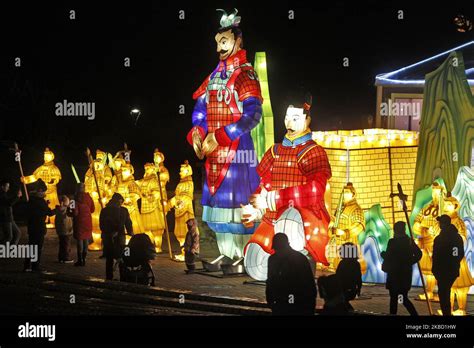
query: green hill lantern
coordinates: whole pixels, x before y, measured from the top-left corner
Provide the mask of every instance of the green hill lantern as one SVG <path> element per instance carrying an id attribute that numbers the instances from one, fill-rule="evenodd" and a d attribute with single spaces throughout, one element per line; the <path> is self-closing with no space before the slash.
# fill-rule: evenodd
<path id="1" fill-rule="evenodd" d="M 273 113 L 271 105 L 270 94 L 269 90 L 267 69 L 266 56 L 266 52 L 257 52 L 255 55 L 254 69 L 259 77 L 261 92 L 263 98 L 262 113 L 262 117 L 259 123 L 251 132 L 255 150 L 259 161 L 267 149 L 274 144 L 274 134 Z"/>
<path id="2" fill-rule="evenodd" d="M 432 183 L 435 178 L 443 177 L 447 188 L 450 192 L 455 184 L 459 168 L 463 166 L 470 166 L 474 144 L 474 99 L 466 77 L 465 68 L 462 54 L 458 52 L 452 52 L 446 60 L 434 71 L 426 75 L 426 79 L 417 158 L 415 179 L 413 192 L 419 191 Z"/>

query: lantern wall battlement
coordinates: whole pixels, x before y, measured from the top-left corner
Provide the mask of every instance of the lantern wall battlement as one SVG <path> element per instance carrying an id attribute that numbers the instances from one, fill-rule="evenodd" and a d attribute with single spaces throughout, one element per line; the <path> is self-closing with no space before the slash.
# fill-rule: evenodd
<path id="1" fill-rule="evenodd" d="M 419 132 L 394 129 L 363 129 L 359 130 L 347 130 L 325 131 L 319 131 L 313 132 L 313 139 L 319 144 L 325 148 L 344 149 L 363 149 L 411 146 L 418 145 Z"/>
<path id="2" fill-rule="evenodd" d="M 326 150 L 332 170 L 332 177 L 329 182 L 331 189 L 331 214 L 335 212 L 342 189 L 348 181 L 352 182 L 357 192 L 357 199 L 364 212 L 375 204 L 381 204 L 384 216 L 389 224 L 405 218 L 397 200 L 390 199 L 390 193 L 397 192 L 397 183 L 401 184 L 404 190 L 410 197 L 408 201 L 408 209 L 411 210 L 411 200 L 413 193 L 418 144 L 418 132 L 399 130 L 375 129 L 366 129 L 362 130 L 345 130 L 321 132 L 313 132 L 313 139 Z"/>

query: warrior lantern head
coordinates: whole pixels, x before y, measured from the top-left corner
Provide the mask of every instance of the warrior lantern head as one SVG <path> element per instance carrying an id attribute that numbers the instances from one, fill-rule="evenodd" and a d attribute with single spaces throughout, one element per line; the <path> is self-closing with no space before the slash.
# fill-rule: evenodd
<path id="1" fill-rule="evenodd" d="M 185 163 L 181 165 L 179 174 L 181 179 L 191 176 L 193 173 L 192 168 L 189 164 L 187 160 L 184 162 Z"/>
<path id="2" fill-rule="evenodd" d="M 161 152 L 156 148 L 154 151 L 154 159 L 155 165 L 159 165 L 163 163 L 165 159 L 164 154 Z"/>
<path id="3" fill-rule="evenodd" d="M 441 186 L 438 182 L 434 182 L 432 185 L 432 197 L 433 203 L 438 204 L 439 204 L 440 200 L 440 199 L 444 193 L 445 190 L 443 186 Z"/>
<path id="4" fill-rule="evenodd" d="M 217 45 L 216 50 L 219 55 L 219 60 L 224 60 L 238 52 L 242 47 L 242 35 L 241 31 L 238 26 L 242 17 L 237 16 L 237 9 L 234 9 L 234 12 L 229 15 L 222 9 L 216 10 L 223 12 L 220 22 L 220 27 L 217 34 L 216 33 L 215 40 Z"/>
<path id="5" fill-rule="evenodd" d="M 152 163 L 146 163 L 144 166 L 145 174 L 146 178 L 148 176 L 155 176 L 156 174 L 156 168 L 154 164 Z"/>
<path id="6" fill-rule="evenodd" d="M 126 163 L 122 165 L 121 169 L 122 179 L 125 180 L 129 179 L 133 175 L 134 171 L 132 165 L 128 163 Z"/>
<path id="7" fill-rule="evenodd" d="M 95 159 L 93 163 L 94 167 L 95 172 L 96 171 L 100 171 L 104 170 L 104 162 L 100 159 L 96 159 L 96 161 Z"/>
<path id="8" fill-rule="evenodd" d="M 47 163 L 52 162 L 54 159 L 54 153 L 47 148 L 46 148 L 44 152 L 44 162 Z"/>
<path id="9" fill-rule="evenodd" d="M 114 160 L 114 164 L 115 170 L 120 171 L 122 168 L 126 163 L 124 159 L 120 157 L 119 157 Z"/>
<path id="10" fill-rule="evenodd" d="M 348 182 L 344 188 L 344 194 L 343 192 L 344 199 L 344 203 L 347 203 L 353 200 L 354 199 L 356 194 L 355 189 L 352 183 L 350 182 Z"/>
<path id="11" fill-rule="evenodd" d="M 450 194 L 452 192 L 448 192 L 446 197 L 444 201 L 443 209 L 443 213 L 451 217 L 459 210 L 460 204 L 458 200 Z"/>
<path id="12" fill-rule="evenodd" d="M 289 105 L 286 112 L 285 119 L 285 126 L 287 130 L 286 137 L 292 140 L 307 132 L 308 131 L 311 120 L 309 111 L 311 107 L 312 101 L 312 96 L 306 93 L 305 100 L 301 102 L 301 105 Z"/>
<path id="13" fill-rule="evenodd" d="M 107 157 L 107 156 L 106 152 L 103 151 L 99 149 L 97 149 L 96 152 L 96 159 L 101 161 L 105 162 L 105 161 Z"/>

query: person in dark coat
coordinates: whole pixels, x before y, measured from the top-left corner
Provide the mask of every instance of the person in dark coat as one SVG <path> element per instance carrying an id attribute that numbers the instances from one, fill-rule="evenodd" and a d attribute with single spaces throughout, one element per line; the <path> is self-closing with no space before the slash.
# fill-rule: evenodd
<path id="1" fill-rule="evenodd" d="M 439 223 L 441 230 L 438 236 L 434 239 L 432 259 L 432 272 L 436 279 L 438 284 L 438 293 L 441 309 L 444 316 L 451 316 L 451 301 L 450 296 L 451 292 L 451 288 L 454 282 L 459 275 L 460 263 L 464 256 L 464 247 L 462 238 L 459 234 L 457 229 L 451 222 L 451 218 L 447 215 L 442 215 L 437 218 Z"/>
<path id="2" fill-rule="evenodd" d="M 272 310 L 272 315 L 314 315 L 317 292 L 313 272 L 307 258 L 299 252 L 292 249 L 289 244 L 288 237 L 283 233 L 276 233 L 273 239 L 273 250 L 276 252 L 270 256 L 268 260 L 268 275 L 266 283 L 266 300 Z"/>
<path id="3" fill-rule="evenodd" d="M 76 240 L 77 250 L 77 261 L 73 266 L 85 266 L 89 242 L 92 238 L 92 214 L 95 209 L 93 201 L 89 194 L 85 192 L 85 187 L 82 182 L 77 185 L 73 210 L 73 235 Z"/>
<path id="4" fill-rule="evenodd" d="M 49 208 L 48 203 L 45 199 L 47 187 L 45 183 L 40 179 L 35 184 L 35 190 L 31 192 L 29 200 L 26 208 L 27 222 L 28 238 L 29 236 L 28 244 L 37 247 L 37 260 L 33 261 L 28 258 L 25 261 L 24 270 L 28 272 L 31 271 L 41 271 L 40 262 L 45 236 L 47 231 L 46 224 L 46 220 L 47 216 L 54 216 L 54 211 Z"/>
<path id="5" fill-rule="evenodd" d="M 420 260 L 422 256 L 422 252 L 412 239 L 406 235 L 406 224 L 402 221 L 397 221 L 394 226 L 394 237 L 389 240 L 386 251 L 382 251 L 381 255 L 384 260 L 382 270 L 387 273 L 386 287 L 389 291 L 390 297 L 390 314 L 396 315 L 398 304 L 401 300 L 410 315 L 415 316 L 418 314 L 413 304 L 408 297 L 408 293 L 411 288 L 412 278 L 412 268 L 414 264 Z"/>
<path id="6" fill-rule="evenodd" d="M 344 297 L 345 304 L 348 310 L 352 311 L 353 308 L 349 301 L 353 300 L 356 296 L 360 296 L 362 285 L 362 278 L 361 267 L 358 258 L 358 247 L 352 243 L 346 243 L 341 246 L 340 253 L 341 259 L 336 270 L 336 274 L 340 281 Z"/>
<path id="7" fill-rule="evenodd" d="M 6 180 L 2 180 L 0 183 L 0 235 L 1 238 L 3 234 L 3 239 L 0 240 L 0 244 L 6 244 L 7 242 L 14 245 L 18 244 L 21 234 L 19 229 L 14 220 L 12 207 L 22 196 L 21 190 L 18 190 L 16 195 L 11 196 L 8 194 L 10 187 L 10 183 Z"/>
<path id="8" fill-rule="evenodd" d="M 185 263 L 187 268 L 189 272 L 193 272 L 195 269 L 195 261 L 197 256 L 199 255 L 200 249 L 199 233 L 196 220 L 193 218 L 186 221 L 187 227 L 188 229 L 183 247 L 185 256 Z"/>
<path id="9" fill-rule="evenodd" d="M 114 259 L 118 259 L 122 256 L 123 250 L 126 244 L 125 231 L 128 235 L 133 236 L 133 228 L 131 219 L 128 210 L 122 206 L 124 202 L 124 198 L 119 194 L 115 193 L 105 208 L 101 210 L 99 221 L 104 250 L 104 255 L 106 259 L 106 280 L 113 280 L 113 271 Z"/>

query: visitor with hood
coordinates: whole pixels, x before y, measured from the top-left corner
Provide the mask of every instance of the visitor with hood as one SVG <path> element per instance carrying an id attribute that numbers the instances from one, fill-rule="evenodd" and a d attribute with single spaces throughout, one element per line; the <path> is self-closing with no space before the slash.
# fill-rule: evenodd
<path id="1" fill-rule="evenodd" d="M 40 272 L 41 270 L 40 263 L 44 240 L 47 231 L 46 222 L 46 217 L 54 215 L 54 211 L 48 207 L 48 203 L 45 199 L 47 187 L 43 180 L 40 179 L 34 183 L 34 189 L 30 194 L 30 196 L 26 208 L 28 239 L 28 244 L 37 249 L 37 259 L 33 260 L 29 258 L 25 259 L 24 269 L 27 273 L 33 271 Z"/>
<path id="2" fill-rule="evenodd" d="M 99 219 L 100 228 L 102 232 L 101 236 L 103 241 L 104 253 L 106 260 L 106 280 L 113 280 L 114 267 L 114 259 L 120 259 L 126 244 L 126 233 L 131 236 L 133 236 L 133 228 L 131 219 L 128 210 L 122 206 L 124 202 L 123 196 L 115 192 L 111 199 L 105 208 L 101 211 Z"/>

